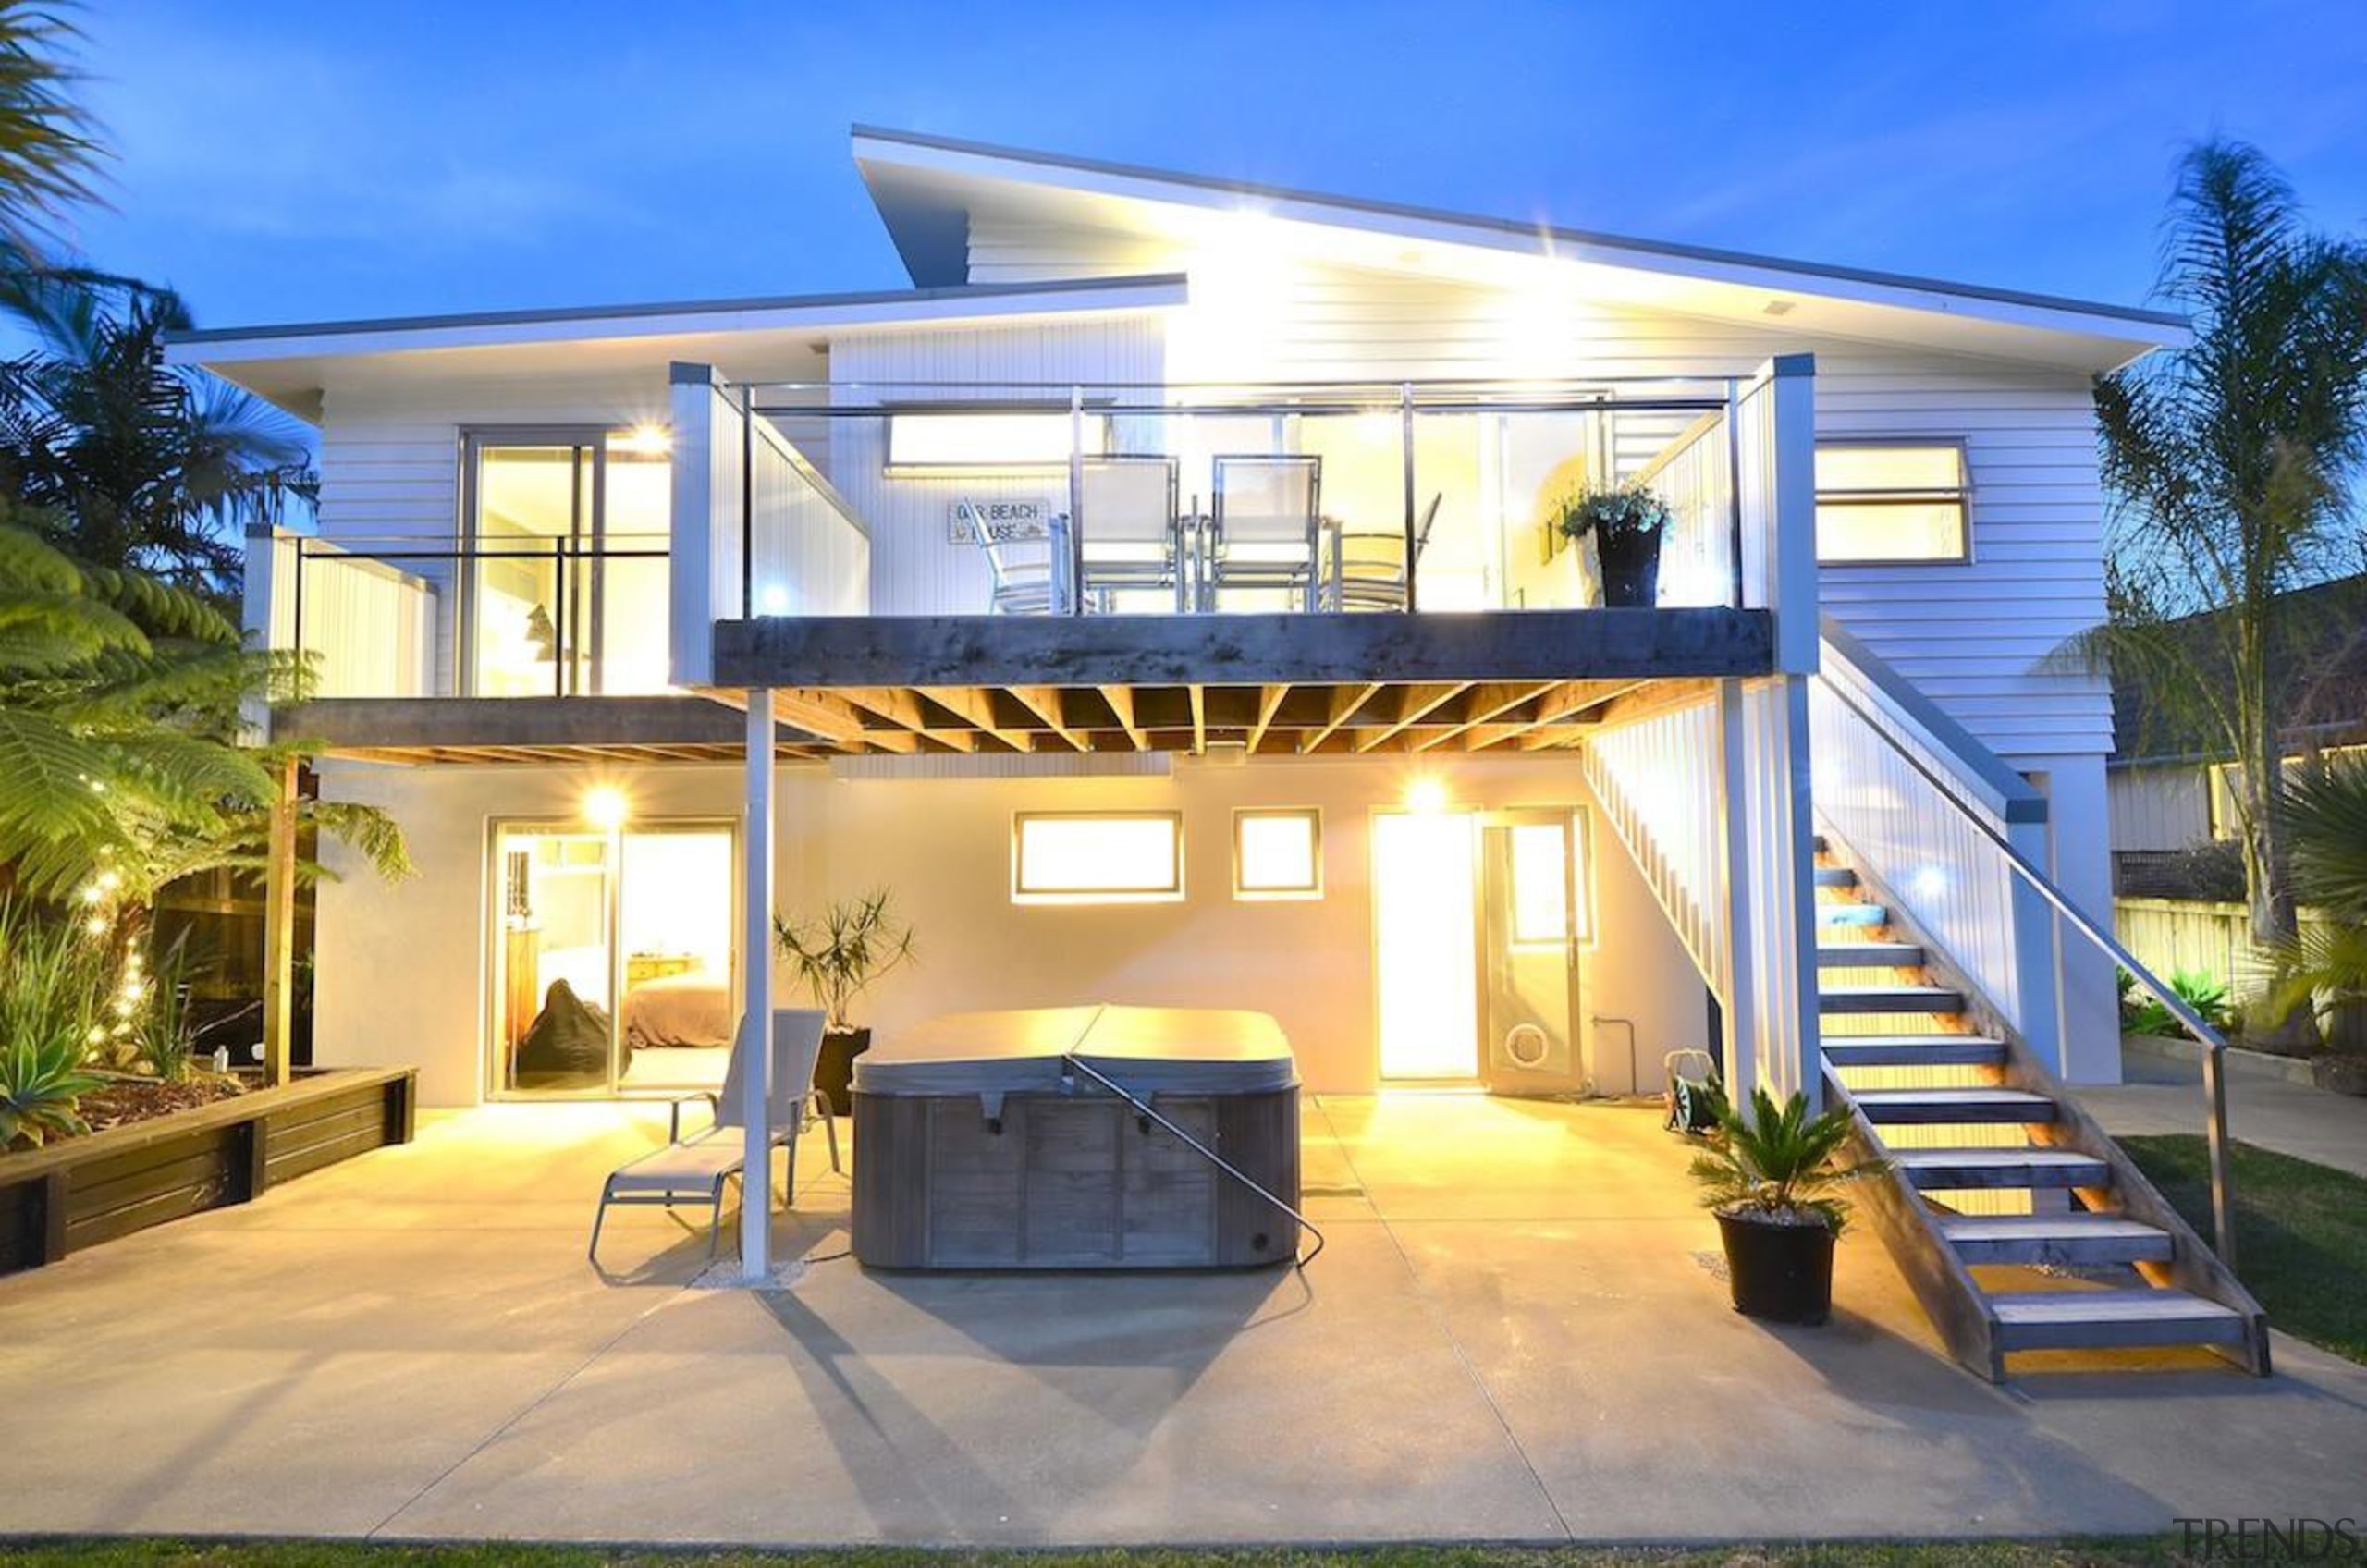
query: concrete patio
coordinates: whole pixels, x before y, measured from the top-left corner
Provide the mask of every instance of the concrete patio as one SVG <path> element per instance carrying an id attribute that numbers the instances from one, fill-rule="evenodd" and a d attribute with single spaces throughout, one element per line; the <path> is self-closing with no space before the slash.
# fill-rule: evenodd
<path id="1" fill-rule="evenodd" d="M 601 1278 L 582 1256 L 599 1175 L 660 1135 L 658 1116 L 607 1108 L 500 1108 L 425 1119 L 419 1139 L 224 1210 L 0 1281 L 0 1370 L 19 1409 L 0 1531 L 217 1532 L 711 1542 L 1049 1543 L 1736 1537 L 2143 1531 L 2187 1514 L 2333 1517 L 2367 1512 L 2367 1370 L 2279 1338 L 2279 1377 L 2259 1383 L 2201 1358 L 2176 1370 L 2042 1372 L 1994 1389 L 1950 1365 L 1870 1235 L 1844 1244 L 1836 1319 L 1822 1330 L 1774 1330 L 1733 1315 L 1707 1259 L 1716 1236 L 1680 1177 L 1686 1153 L 1644 1109 L 1413 1096 L 1309 1102 L 1306 1128 L 1312 1207 L 1331 1244 L 1306 1277 L 876 1277 L 836 1256 L 782 1293 L 685 1290 L 705 1244 L 656 1210 L 616 1216 Z M 826 1257 L 844 1251 L 847 1190 L 811 1138 L 780 1245 Z"/>

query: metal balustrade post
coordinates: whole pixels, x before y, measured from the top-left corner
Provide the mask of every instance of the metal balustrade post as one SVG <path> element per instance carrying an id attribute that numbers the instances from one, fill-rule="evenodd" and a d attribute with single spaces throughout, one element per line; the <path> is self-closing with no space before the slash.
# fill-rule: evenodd
<path id="1" fill-rule="evenodd" d="M 1401 384 L 1401 442 L 1403 461 L 1404 539 L 1405 583 L 1404 612 L 1410 614 L 1417 612 L 1417 584 L 1418 561 L 1417 465 L 1416 456 L 1417 419 L 1413 385 L 1409 382 Z M 1337 585 L 1344 594 L 1343 583 Z"/>
<path id="2" fill-rule="evenodd" d="M 1070 401 L 1071 445 L 1068 479 L 1069 510 L 1068 531 L 1070 564 L 1069 613 L 1081 616 L 1085 613 L 1083 534 L 1085 523 L 1083 500 L 1084 454 L 1084 400 L 1082 385 L 1072 385 Z M 1176 570 L 1180 577 L 1183 568 L 1180 550 Z"/>
<path id="3" fill-rule="evenodd" d="M 555 582 L 551 617 L 554 673 L 554 695 L 563 697 L 569 694 L 569 660 L 571 643 L 569 630 L 571 606 L 569 586 L 568 558 L 564 541 L 555 541 L 552 547 Z"/>
<path id="4" fill-rule="evenodd" d="M 2207 1118 L 2206 1135 L 2214 1225 L 2218 1258 L 2232 1271 L 2236 1267 L 2236 1232 L 2232 1207 L 2232 1185 L 2229 1169 L 2230 1150 L 2223 1050 L 2206 1047 L 2201 1063 Z"/>

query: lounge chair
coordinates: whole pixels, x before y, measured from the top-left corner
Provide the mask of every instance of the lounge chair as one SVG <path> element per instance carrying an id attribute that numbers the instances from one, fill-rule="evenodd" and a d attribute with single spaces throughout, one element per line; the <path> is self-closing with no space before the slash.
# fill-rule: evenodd
<path id="1" fill-rule="evenodd" d="M 714 1109 L 712 1124 L 686 1138 L 680 1136 L 681 1101 L 675 1104 L 670 1142 L 617 1169 L 605 1182 L 587 1253 L 594 1264 L 607 1211 L 610 1205 L 674 1207 L 677 1202 L 705 1202 L 710 1208 L 709 1258 L 717 1253 L 726 1184 L 739 1180 L 744 1187 L 745 1130 L 740 1113 L 743 1099 L 745 1045 L 751 1032 L 743 1024 L 732 1047 L 721 1095 L 703 1096 Z M 772 1071 L 768 1089 L 768 1119 L 773 1145 L 789 1148 L 788 1189 L 793 1193 L 796 1140 L 817 1112 L 828 1129 L 832 1170 L 841 1169 L 835 1122 L 813 1084 L 826 1018 L 817 1010 L 784 1010 L 774 1012 Z"/>

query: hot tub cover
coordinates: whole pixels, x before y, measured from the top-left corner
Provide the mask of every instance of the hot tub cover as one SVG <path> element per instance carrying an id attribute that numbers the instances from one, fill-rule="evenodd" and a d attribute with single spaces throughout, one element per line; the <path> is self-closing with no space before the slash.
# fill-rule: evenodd
<path id="1" fill-rule="evenodd" d="M 1164 1094 L 1245 1094 L 1287 1089 L 1297 1084 L 1294 1059 L 1280 1025 L 1268 1014 L 1240 1010 L 1103 1006 L 975 1011 L 942 1015 L 880 1043 L 854 1062 L 853 1088 L 860 1093 L 901 1096 L 1062 1093 L 1065 1059 L 1072 1055 L 1139 1096 Z"/>

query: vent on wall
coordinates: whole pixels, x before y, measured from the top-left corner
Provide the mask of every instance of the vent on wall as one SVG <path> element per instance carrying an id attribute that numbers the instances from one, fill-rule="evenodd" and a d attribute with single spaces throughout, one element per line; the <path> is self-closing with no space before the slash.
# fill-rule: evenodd
<path id="1" fill-rule="evenodd" d="M 830 775 L 835 781 L 883 781 L 960 778 L 1104 777 L 1170 777 L 1173 767 L 1170 753 L 1113 752 L 1061 753 L 948 753 L 836 757 L 829 761 Z"/>

